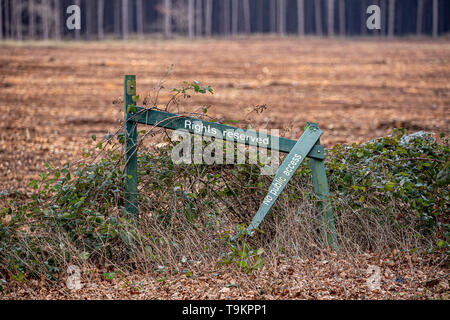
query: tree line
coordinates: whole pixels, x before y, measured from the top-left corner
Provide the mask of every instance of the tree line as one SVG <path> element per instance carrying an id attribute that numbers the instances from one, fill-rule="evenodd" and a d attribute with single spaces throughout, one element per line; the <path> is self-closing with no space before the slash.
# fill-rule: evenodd
<path id="1" fill-rule="evenodd" d="M 178 35 L 189 37 L 234 36 L 239 34 L 270 33 L 281 35 L 352 36 L 358 35 L 363 36 L 374 35 L 391 37 L 411 34 L 436 36 L 449 32 L 450 1 L 446 0 L 0 0 L 0 39 L 32 40 L 71 39 L 103 40 L 106 36 L 127 39 L 131 36 L 141 37 L 150 33 L 161 33 L 166 39 Z M 378 5 L 381 10 L 381 30 L 370 30 L 366 27 L 367 9 L 369 5 Z M 81 29 L 70 30 L 66 27 L 67 7 L 75 4 L 81 8 Z"/>

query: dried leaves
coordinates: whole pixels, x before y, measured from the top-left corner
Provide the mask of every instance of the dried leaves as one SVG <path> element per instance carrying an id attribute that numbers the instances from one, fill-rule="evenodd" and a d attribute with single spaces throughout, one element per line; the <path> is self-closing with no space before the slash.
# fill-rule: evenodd
<path id="1" fill-rule="evenodd" d="M 119 277 L 105 278 L 102 270 L 91 270 L 88 278 L 83 272 L 82 281 L 84 286 L 81 290 L 71 291 L 66 288 L 63 280 L 51 288 L 41 281 L 30 281 L 24 284 L 9 283 L 4 292 L 6 299 L 217 299 L 361 299 L 449 299 L 449 290 L 448 267 L 439 260 L 443 257 L 429 255 L 422 257 L 415 255 L 400 254 L 395 251 L 387 255 L 373 254 L 365 254 L 354 257 L 341 257 L 334 255 L 320 259 L 281 259 L 277 266 L 264 266 L 258 274 L 248 275 L 229 267 L 221 267 L 217 265 L 201 266 L 192 266 L 192 274 L 189 278 L 185 274 L 163 275 L 131 273 Z M 371 290 L 367 282 L 371 275 L 366 272 L 369 266 L 379 267 L 379 288 Z"/>

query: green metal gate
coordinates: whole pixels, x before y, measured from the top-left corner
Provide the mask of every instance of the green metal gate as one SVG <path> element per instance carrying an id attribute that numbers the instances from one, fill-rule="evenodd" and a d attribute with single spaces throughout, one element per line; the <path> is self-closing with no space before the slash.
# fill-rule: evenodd
<path id="1" fill-rule="evenodd" d="M 325 157 L 324 150 L 320 143 L 322 132 L 315 123 L 308 123 L 303 135 L 296 141 L 280 137 L 265 135 L 268 140 L 268 144 L 261 147 L 271 150 L 276 150 L 289 154 L 277 170 L 275 177 L 264 200 L 246 231 L 250 233 L 259 226 L 295 172 L 304 160 L 308 157 L 311 170 L 314 191 L 319 199 L 318 203 L 319 217 L 323 237 L 334 250 L 338 250 L 336 231 L 332 209 L 329 199 L 329 191 L 324 162 Z M 136 75 L 127 75 L 124 80 L 125 146 L 126 163 L 125 168 L 125 209 L 130 215 L 138 216 L 138 188 L 137 153 L 137 124 L 142 124 L 166 128 L 174 130 L 185 129 L 185 121 L 197 121 L 222 133 L 228 130 L 234 130 L 238 128 L 157 110 L 138 107 L 133 99 L 136 94 Z M 244 144 L 261 146 L 249 139 L 242 141 L 236 138 L 235 142 Z M 258 137 L 259 133 L 252 130 L 243 130 L 249 135 Z M 192 127 L 186 129 L 191 133 L 197 134 Z M 207 136 L 207 132 L 200 133 Z"/>

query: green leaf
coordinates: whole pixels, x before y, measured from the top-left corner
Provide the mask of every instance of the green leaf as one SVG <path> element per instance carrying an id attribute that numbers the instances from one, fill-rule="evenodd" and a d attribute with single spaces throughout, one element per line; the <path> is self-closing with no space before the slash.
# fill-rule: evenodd
<path id="1" fill-rule="evenodd" d="M 111 272 L 107 273 L 104 273 L 103 275 L 106 280 L 111 280 L 109 281 L 113 280 L 114 276 L 115 276 L 115 272 Z"/>
<path id="2" fill-rule="evenodd" d="M 389 191 L 393 191 L 396 184 L 393 182 L 388 182 L 385 186 L 385 190 Z"/>
<path id="3" fill-rule="evenodd" d="M 38 187 L 38 183 L 37 181 L 33 179 L 29 184 L 29 187 L 34 188 L 32 189 L 37 189 Z"/>
<path id="4" fill-rule="evenodd" d="M 242 260 L 238 261 L 236 261 L 237 266 L 241 268 L 245 268 L 249 266 L 248 265 L 247 262 L 246 262 Z"/>
<path id="5" fill-rule="evenodd" d="M 81 259 L 86 260 L 88 259 L 90 255 L 89 253 L 84 251 L 84 252 L 81 253 L 80 256 Z"/>
<path id="6" fill-rule="evenodd" d="M 259 258 L 255 261 L 255 262 L 252 267 L 252 269 L 258 269 L 262 267 L 264 263 L 263 259 Z"/>
<path id="7" fill-rule="evenodd" d="M 444 247 L 445 243 L 444 241 L 440 240 L 437 242 L 437 246 L 440 248 Z"/>
<path id="8" fill-rule="evenodd" d="M 137 110 L 136 106 L 132 104 L 128 105 L 128 107 L 127 112 L 130 113 L 135 113 Z"/>

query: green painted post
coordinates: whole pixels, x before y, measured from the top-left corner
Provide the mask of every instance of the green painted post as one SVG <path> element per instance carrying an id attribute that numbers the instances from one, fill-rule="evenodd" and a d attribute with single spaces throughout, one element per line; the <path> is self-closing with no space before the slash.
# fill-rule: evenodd
<path id="1" fill-rule="evenodd" d="M 309 160 L 311 169 L 314 192 L 315 192 L 319 199 L 319 208 L 320 214 L 319 219 L 322 231 L 322 234 L 324 238 L 334 251 L 338 250 L 337 236 L 332 207 L 329 198 L 330 194 L 327 180 L 325 168 L 323 159 L 321 160 L 310 158 Z M 320 141 L 317 143 L 320 144 Z"/>
<path id="2" fill-rule="evenodd" d="M 133 98 L 136 94 L 136 75 L 126 75 L 124 78 L 124 97 L 125 127 L 124 131 L 125 135 L 125 162 L 126 160 L 125 169 L 125 209 L 128 214 L 138 217 L 138 191 L 137 187 L 138 183 L 137 162 L 137 123 L 130 119 L 136 111 L 136 102 L 133 101 Z"/>

